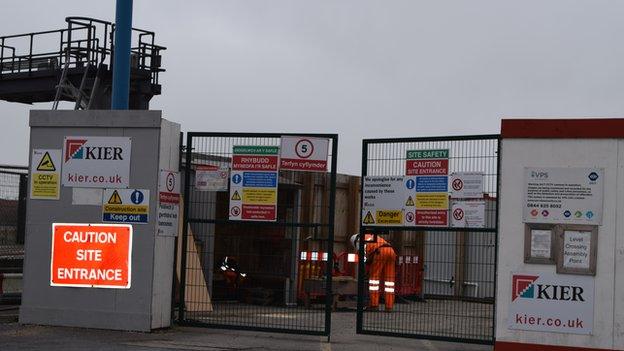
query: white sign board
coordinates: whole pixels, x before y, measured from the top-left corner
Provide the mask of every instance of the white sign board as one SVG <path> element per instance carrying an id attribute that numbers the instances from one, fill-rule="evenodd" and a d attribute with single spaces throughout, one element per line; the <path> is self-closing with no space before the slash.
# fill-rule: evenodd
<path id="1" fill-rule="evenodd" d="M 61 151 L 57 149 L 33 149 L 32 153 L 30 169 L 30 199 L 53 200 L 58 200 L 60 196 Z"/>
<path id="2" fill-rule="evenodd" d="M 280 170 L 308 171 L 327 172 L 327 166 L 329 143 L 329 139 L 323 138 L 296 136 L 282 136 L 280 150 Z"/>
<path id="3" fill-rule="evenodd" d="M 525 168 L 523 221 L 527 223 L 567 223 L 600 225 L 602 221 L 604 176 L 604 170 L 596 168 Z"/>
<path id="4" fill-rule="evenodd" d="M 508 320 L 508 328 L 513 329 L 543 332 L 554 332 L 574 334 L 591 334 L 593 329 L 594 303 L 594 277 L 571 275 L 561 275 L 543 272 L 535 273 L 518 273 L 512 272 L 512 289 Z"/>
<path id="5" fill-rule="evenodd" d="M 457 172 L 452 174 L 451 175 L 451 198 L 483 198 L 483 173 L 479 172 Z"/>
<path id="6" fill-rule="evenodd" d="M 195 172 L 195 190 L 200 191 L 228 191 L 229 173 L 229 169 L 227 166 L 207 165 L 197 165 Z"/>
<path id="7" fill-rule="evenodd" d="M 64 138 L 63 151 L 62 185 L 68 187 L 115 188 L 129 188 L 131 151 L 131 137 L 92 137 L 68 136 Z"/>
<path id="8" fill-rule="evenodd" d="M 575 268 L 590 269 L 591 238 L 593 233 L 589 231 L 582 231 L 564 230 L 563 247 L 563 260 L 562 265 L 566 268 Z"/>
<path id="9" fill-rule="evenodd" d="M 157 235 L 162 236 L 178 236 L 178 229 L 180 198 L 180 177 L 178 172 L 175 172 L 161 169 L 159 179 L 159 196 L 157 216 Z"/>
<path id="10" fill-rule="evenodd" d="M 364 176 L 363 189 L 362 224 L 366 226 L 407 226 L 414 225 L 415 209 L 415 188 L 416 184 L 415 177 L 411 176 Z"/>
<path id="11" fill-rule="evenodd" d="M 468 228 L 485 228 L 485 201 L 480 200 L 478 201 L 457 201 L 452 204 L 451 213 L 451 227 Z"/>
<path id="12" fill-rule="evenodd" d="M 531 244 L 530 248 L 531 252 L 531 257 L 536 258 L 544 258 L 549 259 L 551 258 L 552 236 L 552 230 L 531 229 Z"/>

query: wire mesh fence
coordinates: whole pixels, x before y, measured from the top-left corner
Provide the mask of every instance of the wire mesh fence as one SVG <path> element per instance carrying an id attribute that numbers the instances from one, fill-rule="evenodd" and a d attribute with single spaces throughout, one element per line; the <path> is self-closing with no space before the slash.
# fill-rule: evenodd
<path id="1" fill-rule="evenodd" d="M 374 260 L 366 255 L 366 249 L 361 248 L 359 289 L 361 297 L 358 306 L 358 333 L 377 334 L 490 344 L 494 341 L 496 253 L 497 234 L 498 156 L 498 135 L 481 136 L 363 140 L 362 176 L 402 176 L 410 173 L 409 150 L 449 150 L 444 154 L 448 161 L 447 171 L 439 173 L 448 176 L 441 195 L 448 203 L 440 218 L 448 218 L 437 225 L 421 225 L 415 221 L 400 228 L 388 227 L 361 228 L 362 232 L 372 232 L 390 245 L 396 256 L 393 279 L 386 275 L 381 280 L 391 281 L 390 289 L 374 274 Z M 482 181 L 482 193 L 476 198 L 455 198 L 452 191 L 454 174 L 476 173 Z M 461 213 L 455 213 L 456 205 L 463 205 L 468 203 L 478 203 L 482 212 L 476 215 L 476 223 L 458 222 Z M 380 313 L 370 300 L 376 293 L 383 302 L 394 298 L 394 305 L 379 303 Z M 425 167 L 436 167 L 437 163 L 430 163 Z M 414 217 L 418 218 L 418 203 L 416 213 Z"/>
<path id="2" fill-rule="evenodd" d="M 182 272 L 178 297 L 179 320 L 186 324 L 245 329 L 280 331 L 294 333 L 328 335 L 330 326 L 331 298 L 331 269 L 333 254 L 333 221 L 336 174 L 334 159 L 338 141 L 336 135 L 314 135 L 330 140 L 329 168 L 327 172 L 300 172 L 279 170 L 274 183 L 277 188 L 276 221 L 243 221 L 230 219 L 234 212 L 230 202 L 246 195 L 230 192 L 230 171 L 234 156 L 233 148 L 244 146 L 279 147 L 281 134 L 188 133 L 187 148 L 184 158 L 184 195 L 185 207 L 184 234 L 180 244 Z M 209 177 L 204 171 L 213 172 Z"/>
<path id="3" fill-rule="evenodd" d="M 0 273 L 19 273 L 22 271 L 24 248 L 23 250 L 24 239 L 25 217 L 26 204 L 27 170 L 25 167 L 10 167 L 4 168 L 0 166 Z"/>

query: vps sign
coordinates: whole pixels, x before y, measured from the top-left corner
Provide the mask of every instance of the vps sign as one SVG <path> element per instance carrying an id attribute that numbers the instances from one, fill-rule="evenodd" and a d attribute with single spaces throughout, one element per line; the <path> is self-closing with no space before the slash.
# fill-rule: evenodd
<path id="1" fill-rule="evenodd" d="M 73 187 L 114 188 L 127 188 L 129 184 L 131 149 L 131 139 L 127 137 L 65 137 L 63 147 L 62 186 Z"/>
<path id="2" fill-rule="evenodd" d="M 520 273 L 512 273 L 511 298 L 508 320 L 508 328 L 512 329 L 579 334 L 591 334 L 593 327 L 594 277 L 563 275 L 557 275 L 549 273 L 528 274 Z"/>

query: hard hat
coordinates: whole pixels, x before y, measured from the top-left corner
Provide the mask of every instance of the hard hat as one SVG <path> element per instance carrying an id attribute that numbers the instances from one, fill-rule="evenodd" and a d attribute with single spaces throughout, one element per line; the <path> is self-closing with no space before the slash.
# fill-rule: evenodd
<path id="1" fill-rule="evenodd" d="M 357 248 L 357 242 L 359 238 L 358 239 L 359 234 L 355 234 L 350 237 L 350 241 L 351 245 L 355 248 Z"/>

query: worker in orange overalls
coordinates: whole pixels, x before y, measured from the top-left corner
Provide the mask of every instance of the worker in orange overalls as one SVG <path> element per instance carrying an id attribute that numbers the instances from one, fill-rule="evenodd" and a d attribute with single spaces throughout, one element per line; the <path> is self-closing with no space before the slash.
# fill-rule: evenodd
<path id="1" fill-rule="evenodd" d="M 364 246 L 366 258 L 366 264 L 369 265 L 369 284 L 370 310 L 378 310 L 379 304 L 381 281 L 383 281 L 385 307 L 385 311 L 392 311 L 394 305 L 395 295 L 395 275 L 396 255 L 391 245 L 381 237 L 377 236 L 375 241 L 373 241 L 375 237 L 371 234 L 365 234 L 365 241 Z M 351 244 L 356 248 L 360 236 L 356 234 L 351 237 Z"/>

